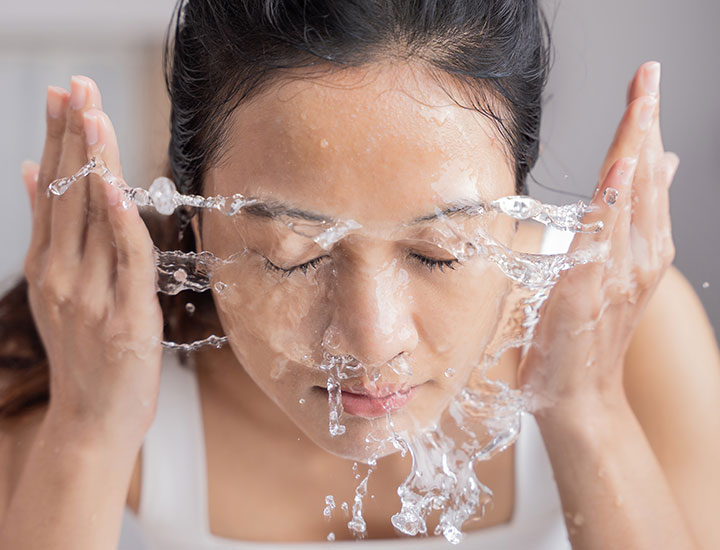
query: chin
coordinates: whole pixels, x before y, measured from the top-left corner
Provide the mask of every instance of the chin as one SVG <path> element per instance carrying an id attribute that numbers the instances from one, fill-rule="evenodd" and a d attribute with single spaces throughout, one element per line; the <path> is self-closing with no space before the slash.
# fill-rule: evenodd
<path id="1" fill-rule="evenodd" d="M 339 421 L 345 428 L 345 433 L 333 437 L 329 434 L 327 407 L 320 414 L 316 415 L 305 425 L 298 424 L 300 428 L 316 445 L 330 453 L 343 458 L 364 463 L 400 452 L 399 444 L 393 444 L 393 432 L 402 439 L 409 439 L 415 434 L 433 427 L 438 422 L 434 415 L 424 422 L 411 410 L 402 409 L 391 414 L 393 429 L 389 428 L 387 415 L 374 418 L 370 418 L 344 413 Z M 424 415 L 426 419 L 428 410 L 423 410 Z"/>

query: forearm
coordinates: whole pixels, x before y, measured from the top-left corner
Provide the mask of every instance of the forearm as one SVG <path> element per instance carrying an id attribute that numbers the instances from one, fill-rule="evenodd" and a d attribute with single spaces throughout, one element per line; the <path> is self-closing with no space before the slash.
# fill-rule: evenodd
<path id="1" fill-rule="evenodd" d="M 536 416 L 553 468 L 560 495 L 572 546 L 576 550 L 619 548 L 645 550 L 672 548 L 677 550 L 698 548 L 659 464 L 638 422 L 626 401 L 622 401 L 612 406 L 585 403 L 565 410 L 547 411 Z"/>
<path id="2" fill-rule="evenodd" d="M 78 550 L 116 549 L 122 517 L 130 478 L 140 443 L 134 444 L 109 437 L 100 430 L 71 426 L 48 414 L 37 435 L 0 527 L 0 548 L 57 550 L 71 548 Z"/>

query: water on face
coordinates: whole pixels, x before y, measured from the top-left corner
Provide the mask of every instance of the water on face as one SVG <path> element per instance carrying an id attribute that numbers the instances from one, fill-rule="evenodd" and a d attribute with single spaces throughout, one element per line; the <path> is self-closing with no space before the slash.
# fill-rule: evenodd
<path id="1" fill-rule="evenodd" d="M 357 463 L 352 467 L 358 483 L 353 500 L 348 528 L 357 539 L 367 537 L 367 526 L 363 516 L 363 503 L 371 474 L 377 467 L 377 458 L 389 447 L 412 457 L 410 473 L 397 490 L 402 507 L 390 520 L 399 532 L 411 536 L 428 534 L 427 519 L 432 512 L 440 512 L 434 532 L 452 543 L 461 542 L 463 525 L 471 518 L 481 517 L 492 498 L 492 492 L 476 476 L 474 466 L 477 461 L 488 460 L 511 445 L 518 437 L 522 413 L 530 408 L 533 396 L 488 376 L 488 370 L 498 362 L 505 351 L 514 347 L 526 352 L 532 340 L 542 306 L 561 273 L 578 265 L 604 260 L 608 252 L 602 247 L 579 249 L 567 254 L 544 255 L 516 252 L 483 230 L 468 232 L 466 227 L 446 217 L 442 226 L 445 248 L 457 258 L 464 260 L 478 257 L 497 266 L 519 296 L 510 318 L 519 321 L 507 327 L 497 326 L 479 362 L 435 423 L 412 431 L 395 429 L 393 410 L 386 411 L 384 432 L 374 431 L 365 439 L 368 469 L 363 477 L 357 470 Z M 230 216 L 238 215 L 248 205 L 258 206 L 259 201 L 242 195 L 206 197 L 179 194 L 168 178 L 156 178 L 149 190 L 129 187 L 123 180 L 114 176 L 100 160 L 94 158 L 72 176 L 51 182 L 48 192 L 60 196 L 76 181 L 93 173 L 122 191 L 125 204 L 150 207 L 167 216 L 180 206 L 209 209 Z M 228 292 L 229 284 L 216 276 L 226 267 L 242 259 L 243 253 L 220 259 L 206 250 L 200 253 L 156 250 L 157 291 L 173 295 L 182 291 L 203 292 L 210 290 L 220 297 Z M 357 378 L 372 386 L 382 379 L 381 369 L 368 367 L 351 357 L 336 354 L 335 334 L 326 333 L 323 342 L 324 354 L 317 368 L 325 375 L 328 400 L 328 432 L 333 439 L 347 437 L 342 400 L 343 382 Z M 510 196 L 496 200 L 478 210 L 478 216 L 490 212 L 519 220 L 531 219 L 560 230 L 575 232 L 596 232 L 602 230 L 602 221 L 588 226 L 580 221 L 589 210 L 583 202 L 562 206 L 548 205 L 524 196 Z M 343 239 L 364 229 L 353 220 L 330 224 L 307 224 L 280 218 L 288 228 L 327 251 Z M 228 341 L 227 337 L 212 335 L 204 339 L 188 343 L 162 342 L 166 348 L 188 352 L 207 346 L 220 347 Z M 389 366 L 391 372 L 402 381 L 413 375 L 411 365 L 403 356 Z M 327 495 L 323 515 L 329 519 L 336 507 L 334 497 Z M 448 367 L 442 378 L 455 378 L 460 369 Z M 609 190 L 604 198 L 609 204 L 616 200 L 617 194 Z M 287 371 L 282 364 L 272 379 L 281 379 Z M 188 303 L 185 310 L 191 315 L 194 311 L 194 304 Z M 341 509 L 350 512 L 346 502 Z M 334 540 L 334 533 L 330 533 L 327 540 Z M 305 404 L 304 398 L 295 402 Z"/>

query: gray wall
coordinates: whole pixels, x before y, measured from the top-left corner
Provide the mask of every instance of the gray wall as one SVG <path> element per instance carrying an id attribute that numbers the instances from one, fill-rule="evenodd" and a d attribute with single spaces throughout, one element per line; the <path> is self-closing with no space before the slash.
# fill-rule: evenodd
<path id="1" fill-rule="evenodd" d="M 707 309 L 717 335 L 720 331 L 720 178 L 717 171 L 720 158 L 720 109 L 717 98 L 720 87 L 720 40 L 717 29 L 720 18 L 720 2 L 697 0 L 674 2 L 670 0 L 606 0 L 602 2 L 587 0 L 555 0 L 544 3 L 552 25 L 555 55 L 555 62 L 550 79 L 543 122 L 543 154 L 534 174 L 543 185 L 584 194 L 589 197 L 595 185 L 600 166 L 623 111 L 627 84 L 638 66 L 649 59 L 662 62 L 661 119 L 665 148 L 680 155 L 681 163 L 671 190 L 671 216 L 677 253 L 675 263 L 691 282 Z M 552 192 L 531 183 L 530 193 L 548 202 L 570 202 L 574 197 Z"/>
<path id="2" fill-rule="evenodd" d="M 716 99 L 720 84 L 716 23 L 720 22 L 720 3 L 711 1 L 629 0 L 549 0 L 545 3 L 554 33 L 555 62 L 548 89 L 543 135 L 543 156 L 534 174 L 543 185 L 589 196 L 595 184 L 597 172 L 623 110 L 626 86 L 635 69 L 644 61 L 654 59 L 663 63 L 662 120 L 666 148 L 679 154 L 682 163 L 671 191 L 671 208 L 677 252 L 676 263 L 697 290 L 713 322 L 716 332 L 720 334 L 720 216 L 716 213 L 720 199 L 716 164 L 720 155 L 720 110 Z M 57 2 L 49 0 L 2 1 L 0 8 L 0 181 L 4 204 L 0 221 L 0 282 L 20 271 L 29 236 L 29 211 L 18 169 L 23 158 L 39 158 L 43 133 L 43 100 L 46 84 L 66 84 L 71 74 L 86 73 L 97 79 L 104 96 L 104 104 L 118 130 L 126 173 L 130 181 L 147 182 L 141 175 L 147 143 L 147 66 L 159 63 L 156 46 L 168 21 L 174 0 L 106 0 Z M 577 198 L 530 184 L 531 193 L 546 202 L 572 202 Z"/>

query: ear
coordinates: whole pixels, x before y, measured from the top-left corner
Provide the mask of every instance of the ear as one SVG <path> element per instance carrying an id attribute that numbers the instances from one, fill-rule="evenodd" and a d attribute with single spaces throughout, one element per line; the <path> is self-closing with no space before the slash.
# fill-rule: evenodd
<path id="1" fill-rule="evenodd" d="M 199 219 L 201 214 L 198 210 L 195 215 L 191 215 L 190 222 L 190 226 L 193 233 L 196 248 L 196 252 L 202 252 L 203 248 L 202 238 Z"/>

